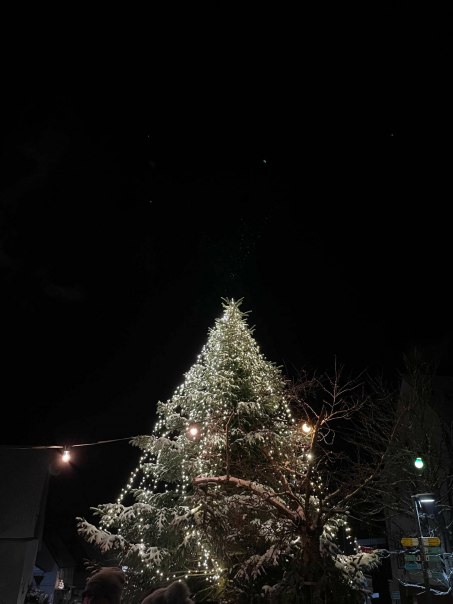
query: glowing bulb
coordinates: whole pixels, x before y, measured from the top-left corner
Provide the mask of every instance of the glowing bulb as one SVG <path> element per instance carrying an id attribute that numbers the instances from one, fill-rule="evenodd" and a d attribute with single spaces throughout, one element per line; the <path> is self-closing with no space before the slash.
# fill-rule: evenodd
<path id="1" fill-rule="evenodd" d="M 189 424 L 187 431 L 188 436 L 193 440 L 197 440 L 200 436 L 200 427 L 198 423 L 193 422 Z"/>
<path id="2" fill-rule="evenodd" d="M 417 457 L 414 463 L 414 465 L 417 469 L 421 469 L 424 467 L 424 463 L 421 457 Z"/>
<path id="3" fill-rule="evenodd" d="M 309 434 L 311 432 L 312 428 L 307 422 L 304 422 L 302 426 L 302 430 L 305 434 Z"/>
<path id="4" fill-rule="evenodd" d="M 68 448 L 65 448 L 63 452 L 62 459 L 66 463 L 70 461 L 71 455 L 70 457 L 70 452 Z"/>

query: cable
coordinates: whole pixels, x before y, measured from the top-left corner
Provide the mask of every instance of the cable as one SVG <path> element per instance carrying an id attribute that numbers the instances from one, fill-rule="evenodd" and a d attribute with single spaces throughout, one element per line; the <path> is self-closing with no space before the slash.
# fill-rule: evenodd
<path id="1" fill-rule="evenodd" d="M 138 436 L 130 436 L 121 438 L 97 441 L 88 443 L 80 443 L 64 445 L 52 445 L 30 446 L 1 445 L 0 444 L 0 449 L 17 450 L 58 449 L 64 449 L 69 448 L 91 446 L 134 439 Z"/>

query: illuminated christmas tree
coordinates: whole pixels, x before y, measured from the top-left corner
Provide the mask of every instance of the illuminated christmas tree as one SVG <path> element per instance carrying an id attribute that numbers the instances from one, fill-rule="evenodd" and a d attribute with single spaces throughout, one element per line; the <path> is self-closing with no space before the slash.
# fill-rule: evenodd
<path id="1" fill-rule="evenodd" d="M 310 425 L 306 406 L 300 406 L 297 421 L 293 416 L 286 397 L 286 385 L 280 369 L 264 358 L 247 323 L 247 314 L 240 310 L 241 301 L 225 300 L 223 316 L 217 320 L 200 355 L 170 400 L 157 404 L 158 420 L 151 436 L 138 436 L 132 443 L 144 451 L 139 464 L 116 503 L 98 506 L 97 512 L 101 518 L 99 528 L 79 518 L 79 532 L 103 552 L 112 551 L 128 569 L 127 594 L 136 596 L 148 588 L 163 585 L 177 578 L 185 578 L 201 600 L 203 595 L 226 602 L 249 601 L 257 594 L 286 593 L 288 602 L 299 602 L 304 582 L 318 580 L 324 557 L 328 555 L 350 584 L 351 571 L 360 585 L 364 575 L 352 566 L 334 544 L 337 529 L 344 525 L 344 515 L 321 508 L 325 492 L 319 472 L 321 457 L 316 458 L 317 438 L 322 438 L 325 415 L 314 425 Z"/>

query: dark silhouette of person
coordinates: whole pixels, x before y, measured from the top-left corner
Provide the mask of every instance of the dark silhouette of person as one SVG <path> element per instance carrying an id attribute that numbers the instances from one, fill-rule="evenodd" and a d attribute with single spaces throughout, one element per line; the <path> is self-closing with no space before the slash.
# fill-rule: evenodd
<path id="1" fill-rule="evenodd" d="M 190 597 L 190 589 L 184 581 L 174 581 L 166 587 L 162 587 L 155 590 L 144 598 L 140 604 L 194 604 L 194 601 Z"/>
<path id="2" fill-rule="evenodd" d="M 121 604 L 121 596 L 125 582 L 125 575 L 121 568 L 117 567 L 104 567 L 95 572 L 87 579 L 84 591 L 82 595 L 82 604 Z"/>

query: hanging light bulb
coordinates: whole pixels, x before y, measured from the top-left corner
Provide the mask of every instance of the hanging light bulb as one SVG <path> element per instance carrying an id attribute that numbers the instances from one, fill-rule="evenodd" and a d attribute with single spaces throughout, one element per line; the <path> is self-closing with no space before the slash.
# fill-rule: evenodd
<path id="1" fill-rule="evenodd" d="M 65 446 L 63 452 L 62 456 L 62 460 L 66 463 L 67 463 L 70 461 L 71 457 L 70 452 L 70 448 Z"/>
<path id="2" fill-rule="evenodd" d="M 306 422 L 305 421 L 302 425 L 302 430 L 305 434 L 309 434 L 312 430 L 312 429 L 311 425 Z"/>
<path id="3" fill-rule="evenodd" d="M 198 440 L 200 437 L 200 426 L 199 424 L 195 422 L 191 422 L 188 427 L 187 432 L 188 437 L 192 440 Z"/>

